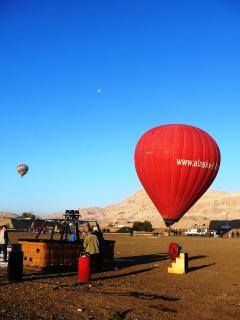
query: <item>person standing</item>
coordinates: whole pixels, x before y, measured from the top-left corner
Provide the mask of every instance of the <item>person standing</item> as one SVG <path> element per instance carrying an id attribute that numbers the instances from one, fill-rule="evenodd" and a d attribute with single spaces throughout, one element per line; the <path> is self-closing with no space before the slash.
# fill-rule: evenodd
<path id="1" fill-rule="evenodd" d="M 90 257 L 91 265 L 91 271 L 96 271 L 97 267 L 98 267 L 99 251 L 99 243 L 98 239 L 96 235 L 92 234 L 92 233 L 91 229 L 86 236 L 85 236 L 83 244 L 85 252 L 89 253 Z"/>
<path id="2" fill-rule="evenodd" d="M 99 225 L 97 223 L 97 227 L 95 227 L 93 234 L 97 237 L 99 244 L 99 253 L 97 257 L 97 267 L 100 271 L 103 267 L 104 263 L 104 255 L 106 251 L 106 245 L 102 230 L 101 229 Z"/>
<path id="3" fill-rule="evenodd" d="M 9 241 L 8 236 L 8 232 L 6 226 L 1 226 L 0 229 L 0 251 L 3 251 L 3 261 L 6 262 L 7 260 L 7 246 Z"/>

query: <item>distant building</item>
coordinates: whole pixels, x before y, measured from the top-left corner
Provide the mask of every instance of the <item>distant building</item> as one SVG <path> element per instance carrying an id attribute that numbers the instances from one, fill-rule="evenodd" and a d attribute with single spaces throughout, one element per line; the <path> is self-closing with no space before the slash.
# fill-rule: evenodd
<path id="1" fill-rule="evenodd" d="M 209 228 L 210 230 L 214 230 L 218 233 L 217 234 L 221 235 L 221 236 L 225 234 L 227 235 L 231 234 L 233 237 L 236 236 L 238 237 L 240 233 L 240 220 L 238 219 L 236 220 L 227 220 L 229 221 L 223 220 L 214 220 L 210 221 Z"/>
<path id="2" fill-rule="evenodd" d="M 239 228 L 240 228 L 240 221 L 239 219 L 237 220 L 228 220 L 230 221 L 222 220 L 211 220 L 209 225 L 209 229 L 212 230 L 217 230 L 221 228 L 228 227 L 230 228 L 228 229 Z"/>

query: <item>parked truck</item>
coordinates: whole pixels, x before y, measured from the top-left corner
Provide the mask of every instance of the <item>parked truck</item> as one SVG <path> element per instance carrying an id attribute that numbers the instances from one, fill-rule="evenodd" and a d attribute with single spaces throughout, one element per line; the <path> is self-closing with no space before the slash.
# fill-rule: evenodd
<path id="1" fill-rule="evenodd" d="M 188 229 L 185 233 L 185 235 L 190 236 L 205 236 L 207 235 L 207 231 L 206 229 L 190 228 L 192 229 Z"/>

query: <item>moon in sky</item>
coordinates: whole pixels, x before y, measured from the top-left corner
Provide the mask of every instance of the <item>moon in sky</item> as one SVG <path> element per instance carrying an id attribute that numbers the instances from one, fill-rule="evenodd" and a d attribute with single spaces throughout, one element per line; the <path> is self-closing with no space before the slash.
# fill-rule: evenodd
<path id="1" fill-rule="evenodd" d="M 103 91 L 101 89 L 97 89 L 97 93 L 99 94 Z"/>

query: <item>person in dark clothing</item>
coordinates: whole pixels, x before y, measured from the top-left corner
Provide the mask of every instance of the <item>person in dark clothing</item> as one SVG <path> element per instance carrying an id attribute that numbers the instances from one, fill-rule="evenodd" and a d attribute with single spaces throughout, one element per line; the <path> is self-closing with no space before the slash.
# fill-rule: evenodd
<path id="1" fill-rule="evenodd" d="M 94 228 L 94 230 L 93 234 L 98 238 L 99 246 L 99 254 L 96 261 L 98 270 L 101 270 L 103 267 L 104 254 L 106 250 L 106 246 L 104 236 L 103 238 L 103 233 L 98 224 L 97 223 L 97 227 Z"/>

